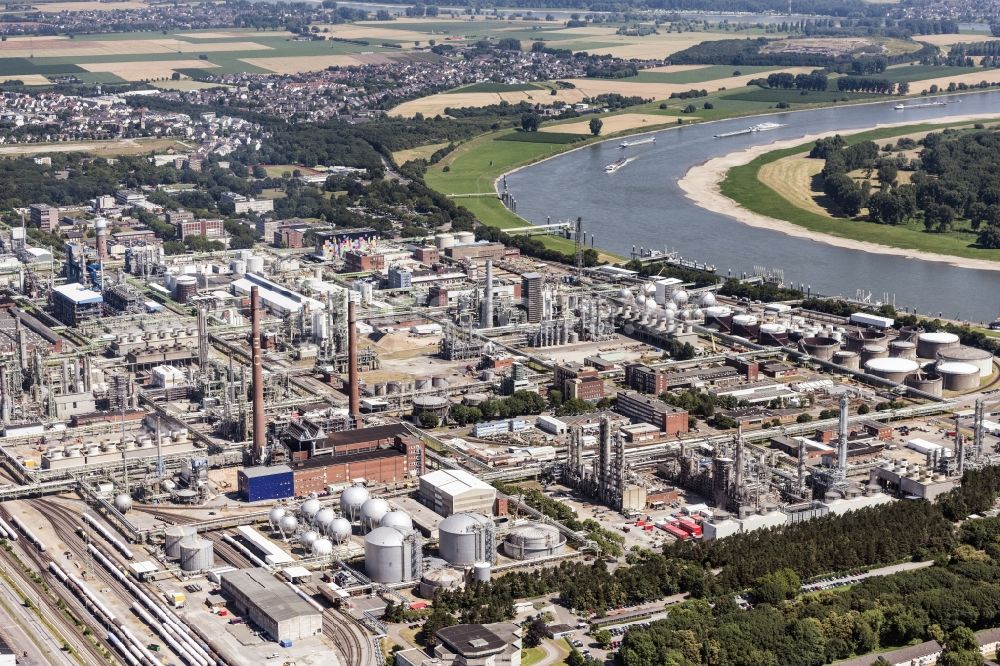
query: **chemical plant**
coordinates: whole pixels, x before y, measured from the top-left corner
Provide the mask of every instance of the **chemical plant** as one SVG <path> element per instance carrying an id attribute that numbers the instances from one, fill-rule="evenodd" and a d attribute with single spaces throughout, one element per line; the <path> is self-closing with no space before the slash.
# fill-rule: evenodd
<path id="1" fill-rule="evenodd" d="M 445 591 L 480 588 L 498 576 L 600 557 L 623 567 L 626 559 L 609 551 L 609 532 L 623 552 L 681 541 L 717 539 L 910 498 L 933 499 L 960 484 L 964 471 L 1000 463 L 996 358 L 942 327 L 900 326 L 861 303 L 845 317 L 807 309 L 800 300 L 763 304 L 720 294 L 718 284 L 655 275 L 699 268 L 671 255 L 643 256 L 630 266 L 583 267 L 582 223 L 550 226 L 578 241 L 576 265 L 542 262 L 464 231 L 405 241 L 386 239 L 372 229 L 310 228 L 311 245 L 294 225 L 284 226 L 284 246 L 166 256 L 151 239 L 115 238 L 106 220 L 92 236 L 67 243 L 65 261 L 35 262 L 4 273 L 0 315 L 0 419 L 3 429 L 0 534 L 6 541 L 4 569 L 51 620 L 45 635 L 92 661 L 106 654 L 125 664 L 249 664 L 319 655 L 329 663 L 366 666 L 384 663 L 381 639 L 397 635 L 382 617 L 389 605 L 419 612 Z M 455 626 L 437 633 L 443 647 L 483 641 L 483 659 L 519 644 L 516 625 Z M 399 663 L 422 663 L 419 648 L 403 645 Z M 23 254 L 24 236 L 14 233 L 4 247 Z M 757 285 L 771 277 L 745 276 L 735 284 Z M 639 271 L 660 257 L 653 278 Z M 191 221 L 171 210 L 179 226 Z"/>

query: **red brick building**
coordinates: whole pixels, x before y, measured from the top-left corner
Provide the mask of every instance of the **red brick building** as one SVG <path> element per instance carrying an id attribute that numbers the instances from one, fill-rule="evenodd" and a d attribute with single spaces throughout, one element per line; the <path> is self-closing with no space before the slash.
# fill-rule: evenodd
<path id="1" fill-rule="evenodd" d="M 667 392 L 669 385 L 667 374 L 660 370 L 651 368 L 643 364 L 630 364 L 625 367 L 625 382 L 628 387 L 636 391 L 643 393 L 658 395 Z"/>
<path id="2" fill-rule="evenodd" d="M 377 271 L 382 271 L 385 267 L 385 256 L 381 254 L 369 254 L 351 250 L 344 254 L 345 267 L 345 271 L 349 273 L 353 273 Z"/>
<path id="3" fill-rule="evenodd" d="M 674 436 L 688 432 L 688 411 L 668 404 L 659 399 L 631 391 L 620 391 L 617 396 L 616 411 L 634 420 L 649 423 L 659 428 L 669 436 Z"/>

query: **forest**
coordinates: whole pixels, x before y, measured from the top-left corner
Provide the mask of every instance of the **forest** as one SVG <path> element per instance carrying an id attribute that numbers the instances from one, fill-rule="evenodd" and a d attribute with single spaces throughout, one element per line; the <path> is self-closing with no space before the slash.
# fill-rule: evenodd
<path id="1" fill-rule="evenodd" d="M 1000 247 L 1000 133 L 994 130 L 979 129 L 971 131 L 947 130 L 926 135 L 921 141 L 922 149 L 919 159 L 909 160 L 890 154 L 900 146 L 888 146 L 889 151 L 881 151 L 872 141 L 849 145 L 839 136 L 817 141 L 809 156 L 826 160 L 820 176 L 824 191 L 844 215 L 857 216 L 864 207 L 868 207 L 870 221 L 897 226 L 915 218 L 922 219 L 926 232 L 942 233 L 950 231 L 958 221 L 968 220 L 980 247 L 994 249 Z M 873 193 L 868 179 L 860 183 L 848 173 L 860 169 L 868 173 L 878 172 L 880 189 Z M 899 168 L 910 168 L 913 172 L 909 184 L 897 183 Z"/>

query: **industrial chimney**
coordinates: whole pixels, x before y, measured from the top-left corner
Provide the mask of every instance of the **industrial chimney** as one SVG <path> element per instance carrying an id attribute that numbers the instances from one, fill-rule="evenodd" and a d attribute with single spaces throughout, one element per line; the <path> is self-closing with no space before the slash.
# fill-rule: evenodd
<path id="1" fill-rule="evenodd" d="M 355 428 L 359 428 L 361 424 L 360 411 L 357 340 L 356 319 L 356 303 L 352 300 L 348 301 L 348 353 L 349 411 Z"/>
<path id="2" fill-rule="evenodd" d="M 264 394 L 262 361 L 259 292 L 257 286 L 252 286 L 250 295 L 251 303 L 251 321 L 252 397 L 253 419 L 253 460 L 258 463 L 263 461 L 266 444 L 266 419 L 264 403 Z"/>
<path id="3" fill-rule="evenodd" d="M 493 269 L 492 260 L 487 259 L 485 266 L 485 278 L 484 299 L 481 317 L 480 328 L 493 328 L 493 301 L 494 297 L 493 290 Z"/>
<path id="4" fill-rule="evenodd" d="M 96 238 L 96 246 L 98 257 L 103 262 L 107 257 L 107 221 L 103 219 L 98 219 L 95 224 Z"/>

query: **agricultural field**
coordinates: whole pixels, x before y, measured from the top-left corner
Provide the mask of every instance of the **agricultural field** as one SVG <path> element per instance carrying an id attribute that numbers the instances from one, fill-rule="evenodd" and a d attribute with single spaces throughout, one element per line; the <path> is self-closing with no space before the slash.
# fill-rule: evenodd
<path id="1" fill-rule="evenodd" d="M 493 93 L 516 92 L 547 89 L 544 85 L 533 83 L 507 84 L 503 83 L 483 82 L 460 87 L 446 92 L 445 94 L 486 93 Z"/>
<path id="2" fill-rule="evenodd" d="M 398 166 L 412 160 L 423 159 L 428 160 L 435 152 L 449 145 L 445 142 L 440 143 L 436 143 L 399 151 L 393 153 L 393 160 Z"/>
<path id="3" fill-rule="evenodd" d="M 0 158 L 7 157 L 20 157 L 29 155 L 59 153 L 80 152 L 101 156 L 130 155 L 136 155 L 154 152 L 163 152 L 170 148 L 186 151 L 191 147 L 171 138 L 138 138 L 134 139 L 120 139 L 104 141 L 85 141 L 50 143 L 40 143 L 0 146 Z"/>
<path id="4" fill-rule="evenodd" d="M 929 43 L 939 47 L 946 52 L 950 46 L 959 43 L 966 43 L 990 41 L 996 40 L 998 38 L 986 33 L 977 33 L 973 34 L 949 34 L 927 35 L 914 35 L 913 39 L 917 41 Z"/>
<path id="5" fill-rule="evenodd" d="M 936 85 L 940 90 L 946 90 L 950 83 L 971 85 L 978 84 L 983 81 L 993 84 L 1000 83 L 1000 69 L 977 69 L 970 72 L 966 69 L 970 73 L 948 76 L 939 76 L 932 78 L 923 79 L 910 82 L 910 88 L 912 92 L 920 92 L 929 89 L 932 85 Z"/>
<path id="6" fill-rule="evenodd" d="M 165 35 L 158 33 L 132 33 L 35 38 L 12 37 L 0 44 L 0 75 L 28 82 L 27 76 L 34 75 L 33 83 L 44 84 L 38 77 L 74 75 L 87 82 L 145 81 L 170 78 L 175 71 L 187 76 L 198 75 L 200 70 L 209 69 L 216 73 L 257 72 L 289 73 L 318 70 L 333 65 L 356 65 L 411 57 L 421 59 L 434 58 L 432 54 L 413 52 L 413 56 L 396 48 L 328 41 L 292 41 L 290 33 L 283 31 L 261 31 L 232 29 L 227 31 L 181 32 Z"/>
<path id="7" fill-rule="evenodd" d="M 664 115 L 631 113 L 625 113 L 618 115 L 606 116 L 602 118 L 602 135 L 607 135 L 628 130 L 639 130 L 649 127 L 654 127 L 668 123 L 673 124 L 673 118 Z M 589 118 L 581 121 L 562 124 L 544 125 L 545 132 L 573 134 L 589 134 Z"/>

